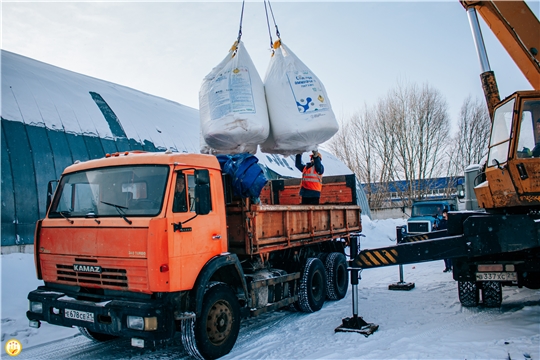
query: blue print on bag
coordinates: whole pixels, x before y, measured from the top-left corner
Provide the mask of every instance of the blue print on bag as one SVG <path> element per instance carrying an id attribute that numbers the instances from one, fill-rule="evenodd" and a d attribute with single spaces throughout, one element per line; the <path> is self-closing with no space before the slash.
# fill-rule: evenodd
<path id="1" fill-rule="evenodd" d="M 298 111 L 301 113 L 304 113 L 308 111 L 311 104 L 312 107 L 314 104 L 311 97 L 307 97 L 306 102 L 305 104 L 299 103 L 301 102 L 296 101 L 298 107 Z M 300 100 L 303 101 L 303 100 L 304 99 Z"/>

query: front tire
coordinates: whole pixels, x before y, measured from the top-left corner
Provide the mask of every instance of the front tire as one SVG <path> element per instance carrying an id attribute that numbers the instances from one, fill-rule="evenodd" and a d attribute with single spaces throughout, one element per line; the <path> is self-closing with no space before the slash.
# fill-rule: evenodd
<path id="1" fill-rule="evenodd" d="M 235 294 L 231 288 L 225 284 L 221 283 L 209 288 L 205 293 L 203 302 L 202 311 L 195 324 L 195 337 L 199 353 L 206 359 L 215 359 L 224 356 L 232 350 L 238 336 L 240 325 L 240 308 L 238 300 Z"/>
<path id="2" fill-rule="evenodd" d="M 347 292 L 349 279 L 347 267 L 347 262 L 345 256 L 341 253 L 335 252 L 328 255 L 326 259 L 325 266 L 327 277 L 327 289 L 326 293 L 329 300 L 339 300 L 345 297 Z"/>
<path id="3" fill-rule="evenodd" d="M 319 258 L 308 258 L 304 267 L 300 281 L 298 297 L 299 296 L 298 302 L 294 305 L 298 309 L 304 312 L 314 312 L 320 310 L 324 303 L 326 296 L 326 285 L 327 281 L 326 276 L 326 272 L 323 264 Z"/>
<path id="4" fill-rule="evenodd" d="M 478 306 L 479 300 L 479 290 L 476 282 L 466 281 L 458 281 L 458 291 L 459 299 L 462 305 L 466 307 L 474 307 Z"/>

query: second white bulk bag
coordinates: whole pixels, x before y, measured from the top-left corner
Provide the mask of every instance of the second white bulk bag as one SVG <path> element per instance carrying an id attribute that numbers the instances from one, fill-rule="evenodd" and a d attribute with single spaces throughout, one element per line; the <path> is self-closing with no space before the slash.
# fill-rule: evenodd
<path id="1" fill-rule="evenodd" d="M 199 92 L 199 102 L 201 133 L 205 143 L 211 148 L 216 150 L 220 153 L 230 153 L 255 152 L 258 144 L 262 143 L 267 139 L 269 132 L 269 123 L 263 83 L 253 63 L 242 42 L 232 47 L 226 58 L 207 75 L 204 79 Z"/>
<path id="2" fill-rule="evenodd" d="M 265 92 L 269 115 L 271 133 L 267 141 L 261 145 L 261 150 L 265 152 L 286 155 L 317 149 L 317 145 L 329 140 L 339 129 L 337 121 L 333 112 L 324 86 L 311 70 L 287 47 L 279 41 L 274 55 L 271 59 L 264 81 Z"/>

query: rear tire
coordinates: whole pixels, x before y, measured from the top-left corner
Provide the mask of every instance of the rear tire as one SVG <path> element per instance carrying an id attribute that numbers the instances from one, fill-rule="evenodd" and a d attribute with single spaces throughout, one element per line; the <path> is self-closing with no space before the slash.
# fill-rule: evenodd
<path id="1" fill-rule="evenodd" d="M 94 332 L 86 328 L 82 327 L 78 327 L 79 331 L 86 337 L 91 340 L 97 342 L 104 342 L 113 340 L 118 338 L 118 336 L 110 335 L 111 334 L 106 334 Z"/>
<path id="2" fill-rule="evenodd" d="M 484 306 L 489 307 L 500 307 L 502 302 L 502 286 L 500 282 L 491 281 L 487 281 L 482 283 L 482 297 Z"/>
<path id="3" fill-rule="evenodd" d="M 202 307 L 202 311 L 200 315 L 196 320 L 194 332 L 198 350 L 201 356 L 207 359 L 216 359 L 229 353 L 232 349 L 238 336 L 240 325 L 240 308 L 238 300 L 232 289 L 224 283 L 220 283 L 209 288 L 205 293 Z"/>
<path id="4" fill-rule="evenodd" d="M 325 266 L 327 277 L 327 288 L 326 295 L 329 300 L 339 300 L 345 297 L 348 289 L 349 275 L 348 277 L 347 262 L 345 256 L 337 252 L 329 254 L 326 260 Z"/>
<path id="5" fill-rule="evenodd" d="M 326 272 L 323 264 L 319 258 L 308 258 L 304 267 L 300 281 L 299 291 L 298 295 L 299 297 L 298 301 L 295 305 L 296 308 L 304 312 L 314 312 L 320 310 L 324 303 L 326 296 L 326 285 L 327 281 L 326 276 Z"/>
<path id="6" fill-rule="evenodd" d="M 458 281 L 458 289 L 459 299 L 462 305 L 466 307 L 474 307 L 478 306 L 479 300 L 479 290 L 476 282 L 466 281 Z"/>

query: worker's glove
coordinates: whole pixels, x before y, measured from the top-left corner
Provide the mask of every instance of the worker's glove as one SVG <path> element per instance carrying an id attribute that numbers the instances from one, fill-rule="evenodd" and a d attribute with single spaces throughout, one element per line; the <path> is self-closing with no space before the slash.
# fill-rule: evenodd
<path id="1" fill-rule="evenodd" d="M 312 153 L 313 155 L 312 156 L 313 158 L 317 158 L 317 157 L 321 158 L 321 156 L 319 152 L 315 150 L 313 150 Z"/>

